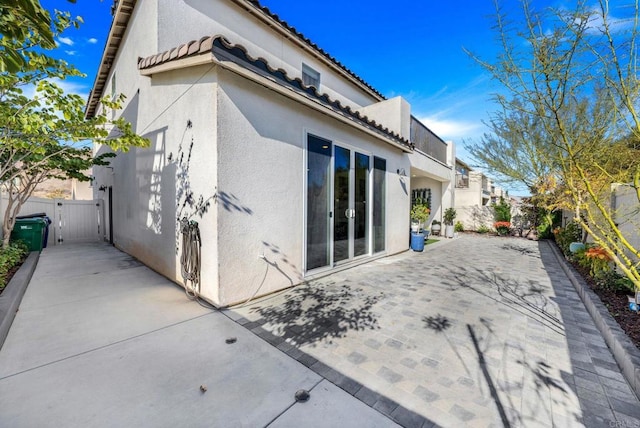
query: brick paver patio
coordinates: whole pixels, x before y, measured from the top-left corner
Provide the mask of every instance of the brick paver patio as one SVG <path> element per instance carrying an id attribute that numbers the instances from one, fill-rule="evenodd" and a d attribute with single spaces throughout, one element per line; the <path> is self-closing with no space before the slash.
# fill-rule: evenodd
<path id="1" fill-rule="evenodd" d="M 563 272 L 548 243 L 514 238 L 479 237 L 466 235 L 457 239 L 427 246 L 424 253 L 409 252 L 349 269 L 227 311 L 231 317 L 361 400 L 407 426 L 487 427 L 491 426 L 530 427 L 614 426 L 640 427 L 640 404 L 629 387 L 571 283 Z"/>

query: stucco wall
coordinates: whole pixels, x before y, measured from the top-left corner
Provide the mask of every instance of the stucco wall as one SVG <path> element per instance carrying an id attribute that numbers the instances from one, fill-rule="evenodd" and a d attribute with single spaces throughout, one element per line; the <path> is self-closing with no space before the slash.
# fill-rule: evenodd
<path id="1" fill-rule="evenodd" d="M 306 132 L 332 140 L 336 144 L 350 145 L 365 152 L 387 159 L 387 253 L 392 254 L 407 249 L 408 211 L 408 193 L 402 186 L 394 171 L 399 168 L 408 168 L 408 159 L 400 151 L 317 112 L 293 102 L 269 90 L 226 71 L 221 71 L 218 98 L 218 158 L 219 194 L 224 194 L 225 202 L 219 201 L 217 208 L 219 219 L 220 304 L 237 303 L 257 293 L 262 294 L 302 282 L 304 272 L 304 192 Z M 257 257 L 264 254 L 265 260 Z"/>
<path id="2" fill-rule="evenodd" d="M 122 45 L 112 64 L 105 88 L 102 97 L 112 94 L 112 79 L 115 72 L 115 92 L 126 95 L 122 111 L 117 112 L 118 116 L 123 115 L 132 125 L 132 129 L 137 132 L 141 132 L 149 123 L 141 116 L 139 106 L 140 92 L 147 94 L 150 87 L 150 79 L 140 77 L 137 67 L 137 58 L 157 52 L 157 6 L 155 1 L 137 2 L 124 36 Z M 116 185 L 115 180 L 115 169 L 100 167 L 94 167 L 93 172 L 95 179 L 93 189 L 93 199 L 104 199 L 105 212 L 107 216 L 106 229 L 107 236 L 109 236 L 109 221 L 108 214 L 110 210 L 107 195 L 107 190 L 99 191 L 100 187 L 108 188 L 109 186 L 122 188 L 125 182 L 124 190 L 132 183 L 134 179 L 122 180 Z M 94 154 L 107 152 L 111 151 L 108 147 L 94 144 Z M 115 201 L 125 193 L 119 192 L 114 195 Z M 111 160 L 112 168 L 116 166 L 118 159 Z M 103 107 L 98 106 L 97 110 L 98 114 L 104 111 Z M 128 174 L 120 165 L 120 174 Z M 117 214 L 122 208 L 117 208 L 114 214 L 114 221 Z M 110 118 L 112 112 L 107 112 Z M 132 156 L 137 150 L 133 149 Z"/>
<path id="3" fill-rule="evenodd" d="M 471 172 L 469 175 L 469 184 L 468 188 L 455 188 L 455 204 L 456 208 L 460 208 L 470 206 L 482 206 L 482 174 Z"/>
<path id="4" fill-rule="evenodd" d="M 240 44 L 247 48 L 251 56 L 266 58 L 272 67 L 285 69 L 291 77 L 301 77 L 302 61 L 321 73 L 321 91 L 328 93 L 334 99 L 338 98 L 354 107 L 372 104 L 376 100 L 341 77 L 332 70 L 322 61 L 312 56 L 302 48 L 295 45 L 288 39 L 277 33 L 245 10 L 240 8 L 228 0 L 158 0 L 158 44 L 159 52 L 173 48 L 191 40 L 198 40 L 204 36 L 221 34 L 235 44 Z"/>
<path id="5" fill-rule="evenodd" d="M 635 249 L 640 249 L 640 204 L 638 200 L 634 189 L 630 187 L 622 185 L 615 185 L 614 188 L 615 217 L 621 231 L 625 237 Z"/>
<path id="6" fill-rule="evenodd" d="M 409 190 L 395 170 L 410 168 L 408 156 L 391 145 L 212 64 L 155 74 L 151 77 L 140 76 L 136 64 L 136 58 L 163 50 L 204 34 L 232 34 L 229 30 L 212 24 L 211 17 L 224 17 L 226 24 L 265 46 L 268 51 L 279 47 L 282 51 L 271 54 L 260 48 L 250 54 L 286 58 L 300 67 L 301 51 L 262 27 L 250 29 L 255 19 L 237 11 L 224 1 L 161 1 L 138 3 L 123 44 L 112 69 L 116 74 L 116 90 L 128 96 L 123 114 L 136 131 L 151 140 L 151 147 L 118 154 L 109 168 L 96 168 L 95 196 L 104 199 L 106 214 L 113 208 L 114 244 L 169 278 L 182 283 L 180 271 L 180 234 L 177 221 L 184 216 L 199 222 L 202 239 L 202 282 L 200 292 L 207 300 L 222 306 L 238 302 L 301 282 L 304 275 L 304 194 L 306 136 L 308 132 L 360 151 L 386 159 L 386 254 L 392 254 L 408 249 Z M 336 87 L 362 103 L 373 101 L 350 85 L 334 76 Z M 113 189 L 113 207 L 108 206 L 107 191 L 97 191 L 100 186 Z M 252 49 L 258 47 L 246 40 L 231 40 Z M 328 68 L 322 83 L 330 82 Z M 110 78 L 104 93 L 111 93 Z M 96 152 L 108 150 L 98 146 Z"/>
<path id="7" fill-rule="evenodd" d="M 494 218 L 495 216 L 493 207 L 489 206 L 480 206 L 476 205 L 474 206 L 456 207 L 457 214 L 456 221 L 460 221 L 463 225 L 465 230 L 477 230 L 481 225 L 491 229 L 493 228 Z"/>

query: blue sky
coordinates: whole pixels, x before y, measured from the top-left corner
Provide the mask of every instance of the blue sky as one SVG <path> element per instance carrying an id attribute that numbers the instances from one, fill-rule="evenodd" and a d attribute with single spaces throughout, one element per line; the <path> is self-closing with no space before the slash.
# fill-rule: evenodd
<path id="1" fill-rule="evenodd" d="M 472 2 L 462 1 L 423 2 L 412 0 L 395 0 L 391 9 L 388 2 L 363 0 L 311 2 L 293 2 L 289 0 L 261 0 L 262 4 L 278 15 L 340 61 L 387 97 L 401 95 L 411 103 L 413 114 L 422 120 L 444 139 L 455 141 L 463 158 L 462 139 L 478 138 L 483 132 L 482 122 L 490 105 L 490 81 L 480 68 L 464 53 L 463 47 L 484 54 L 489 53 L 492 37 L 490 15 L 494 13 L 492 0 Z M 67 87 L 86 96 L 89 92 L 94 80 L 111 22 L 111 0 L 79 0 L 74 4 L 61 0 L 42 0 L 42 5 L 51 10 L 56 7 L 82 17 L 85 23 L 78 29 L 69 29 L 58 40 L 59 46 L 55 55 L 66 59 L 87 75 L 86 79 L 76 79 Z"/>
<path id="2" fill-rule="evenodd" d="M 459 0 L 435 1 L 396 0 L 392 2 L 377 0 L 327 0 L 320 2 L 311 2 L 284 0 L 261 0 L 262 4 L 278 15 L 357 74 L 387 97 L 402 96 L 411 104 L 413 113 L 442 138 L 456 143 L 458 157 L 473 164 L 463 147 L 465 141 L 478 141 L 486 130 L 483 124 L 495 107 L 491 100 L 491 94 L 500 90 L 489 77 L 463 50 L 469 50 L 489 60 L 493 59 L 497 51 L 492 16 L 496 14 L 493 0 Z M 79 0 L 74 4 L 61 0 L 42 0 L 42 5 L 50 9 L 57 7 L 83 17 L 85 24 L 78 30 L 70 29 L 58 40 L 59 46 L 55 54 L 66 59 L 88 75 L 84 78 L 69 82 L 68 88 L 84 95 L 88 94 L 94 80 L 111 22 L 111 0 Z M 554 6 L 561 7 L 571 2 L 565 0 L 534 0 L 536 7 Z M 509 7 L 517 6 L 518 2 L 507 0 Z"/>

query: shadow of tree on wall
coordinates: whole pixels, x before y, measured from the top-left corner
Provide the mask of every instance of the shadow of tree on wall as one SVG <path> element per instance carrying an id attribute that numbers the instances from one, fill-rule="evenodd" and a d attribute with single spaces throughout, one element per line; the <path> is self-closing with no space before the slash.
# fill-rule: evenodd
<path id="1" fill-rule="evenodd" d="M 215 186 L 211 194 L 197 193 L 193 187 L 191 177 L 191 164 L 195 141 L 192 134 L 189 138 L 188 134 L 192 133 L 193 123 L 188 120 L 176 154 L 170 153 L 167 157 L 168 162 L 174 164 L 176 169 L 176 214 L 175 219 L 178 230 L 180 229 L 180 221 L 184 218 L 191 220 L 196 217 L 202 219 L 211 207 L 211 203 L 220 204 L 226 211 L 235 212 L 252 215 L 253 211 L 248 207 L 242 204 L 239 200 L 233 193 L 223 192 L 219 191 Z M 180 235 L 176 235 L 176 252 L 179 252 L 179 245 Z"/>
<path id="2" fill-rule="evenodd" d="M 332 339 L 345 337 L 350 330 L 359 331 L 379 329 L 378 320 L 373 310 L 374 305 L 383 297 L 383 293 L 371 296 L 366 293 L 360 288 L 355 289 L 346 284 L 340 285 L 332 282 L 323 285 L 311 284 L 303 284 L 294 288 L 284 295 L 285 303 L 277 306 L 255 307 L 250 310 L 260 314 L 262 318 L 259 322 L 274 325 L 273 334 L 282 338 L 299 347 L 306 344 L 315 344 L 320 341 L 328 340 L 332 344 Z"/>
<path id="3" fill-rule="evenodd" d="M 274 244 L 269 243 L 262 240 L 264 259 L 270 266 L 274 268 L 284 276 L 286 277 L 290 284 L 290 285 L 294 285 L 293 279 L 283 271 L 279 264 L 279 261 L 287 266 L 294 272 L 299 272 L 298 267 L 290 261 L 288 256 L 282 251 L 280 247 Z"/>
<path id="4" fill-rule="evenodd" d="M 248 207 L 243 205 L 237 197 L 232 193 L 222 192 L 217 190 L 216 187 L 216 192 L 213 198 L 217 204 L 221 204 L 226 211 L 233 212 L 233 211 L 250 215 L 254 212 Z"/>
<path id="5" fill-rule="evenodd" d="M 193 148 L 195 142 L 192 134 L 185 148 L 185 139 L 193 127 L 193 123 L 189 120 L 184 130 L 182 139 L 178 147 L 178 151 L 174 159 L 173 153 L 168 154 L 168 160 L 176 163 L 176 221 L 179 222 L 184 216 L 189 220 L 196 216 L 202 218 L 208 211 L 212 201 L 216 195 L 215 191 L 211 196 L 206 196 L 202 194 L 195 194 L 191 182 L 190 171 Z"/>

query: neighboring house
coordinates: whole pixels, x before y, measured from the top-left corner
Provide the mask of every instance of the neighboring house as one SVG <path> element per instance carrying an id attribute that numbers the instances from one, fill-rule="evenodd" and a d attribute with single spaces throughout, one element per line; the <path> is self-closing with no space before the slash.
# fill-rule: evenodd
<path id="1" fill-rule="evenodd" d="M 34 197 L 55 199 L 88 200 L 92 200 L 94 196 L 91 181 L 80 181 L 74 178 L 71 178 L 66 180 L 54 179 L 48 179 L 38 185 L 32 195 Z"/>
<path id="2" fill-rule="evenodd" d="M 119 1 L 114 6 L 114 19 L 87 108 L 88 117 L 100 112 L 99 98 L 109 94 L 123 93 L 128 97 L 123 112 L 106 112 L 128 118 L 136 132 L 150 139 L 151 147 L 118 154 L 109 168 L 95 167 L 94 197 L 105 198 L 109 241 L 172 280 L 182 284 L 181 264 L 182 238 L 179 221 L 184 218 L 198 222 L 201 239 L 201 296 L 215 305 L 226 306 L 297 284 L 305 280 L 366 261 L 408 250 L 410 225 L 409 214 L 412 190 L 430 191 L 433 217 L 452 204 L 454 145 L 442 141 L 411 115 L 410 105 L 400 97 L 387 99 L 347 68 L 254 0 L 169 0 Z M 108 149 L 96 145 L 96 154 Z"/>
<path id="3" fill-rule="evenodd" d="M 460 221 L 466 230 L 477 230 L 481 225 L 491 228 L 494 221 L 494 213 L 491 206 L 499 202 L 501 197 L 509 199 L 508 193 L 493 183 L 491 179 L 481 172 L 473 170 L 470 166 L 461 160 L 456 158 L 455 163 L 455 207 L 457 211 L 457 216 L 456 221 Z"/>

